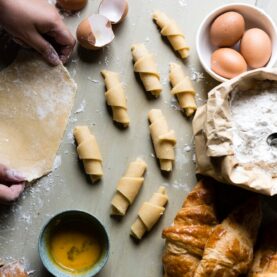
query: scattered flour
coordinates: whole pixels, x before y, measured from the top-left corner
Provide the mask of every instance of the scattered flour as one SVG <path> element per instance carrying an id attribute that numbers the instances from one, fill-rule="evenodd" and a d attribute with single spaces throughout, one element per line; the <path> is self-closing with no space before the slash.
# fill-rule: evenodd
<path id="1" fill-rule="evenodd" d="M 192 157 L 192 160 L 195 165 L 196 163 L 196 154 L 194 153 Z"/>
<path id="2" fill-rule="evenodd" d="M 190 155 L 187 153 L 191 151 L 191 147 L 189 145 L 185 144 L 185 145 L 180 147 L 176 147 L 176 151 L 175 164 L 176 168 L 182 170 L 180 169 L 184 169 L 184 166 L 189 163 L 191 162 L 191 155 Z M 186 150 L 189 149 L 189 151 Z"/>
<path id="3" fill-rule="evenodd" d="M 182 109 L 179 105 L 178 101 L 177 101 L 176 97 L 172 97 L 170 101 L 170 107 L 174 110 L 178 111 L 182 111 Z"/>
<path id="4" fill-rule="evenodd" d="M 32 236 L 36 236 L 36 230 L 33 225 L 33 221 L 36 221 L 40 215 L 39 211 L 46 205 L 44 204 L 49 204 L 49 194 L 52 193 L 53 188 L 56 184 L 53 178 L 53 173 L 50 173 L 48 176 L 38 181 L 37 183 L 26 188 L 20 200 L 19 199 L 16 203 L 9 207 L 1 207 L 0 220 L 0 253 L 6 252 L 2 250 L 10 249 L 11 253 L 13 251 L 17 253 L 16 249 L 22 249 L 26 242 L 23 240 L 19 240 L 14 243 L 14 233 L 20 230 L 22 231 L 23 228 L 29 232 Z M 45 213 L 42 217 L 43 221 L 50 217 L 51 215 Z M 27 200 L 29 202 L 29 206 L 26 208 L 23 203 Z M 20 253 L 20 256 L 11 258 L 12 259 L 22 257 L 25 253 Z M 36 240 L 30 242 L 36 248 Z M 4 254 L 6 262 L 9 258 Z M 14 220 L 16 220 L 17 224 L 14 224 Z M 9 232 L 9 236 L 5 235 Z M 60 182 L 64 184 L 64 181 Z M 57 195 L 57 200 L 59 197 Z"/>
<path id="5" fill-rule="evenodd" d="M 261 162 L 272 163 L 277 162 L 277 147 L 268 146 L 267 137 L 271 134 L 277 132 L 277 87 L 261 91 L 251 90 L 235 93 L 231 102 L 231 109 L 233 121 L 233 139 L 235 155 L 240 163 L 246 163 Z"/>
<path id="6" fill-rule="evenodd" d="M 70 124 L 71 123 L 74 123 L 78 121 L 76 117 L 72 117 L 72 115 L 69 119 Z"/>
<path id="7" fill-rule="evenodd" d="M 79 107 L 75 110 L 74 114 L 78 114 L 79 113 L 84 112 L 86 104 L 86 100 L 84 99 L 83 99 Z"/>
<path id="8" fill-rule="evenodd" d="M 68 131 L 66 135 L 66 139 L 68 143 L 75 144 L 74 135 L 73 134 L 73 130 L 72 129 Z"/>
<path id="9" fill-rule="evenodd" d="M 192 148 L 190 145 L 186 144 L 185 144 L 183 148 L 183 151 L 185 152 L 189 152 L 193 149 Z"/>
<path id="10" fill-rule="evenodd" d="M 179 5 L 183 7 L 187 6 L 187 0 L 179 0 Z"/>
<path id="11" fill-rule="evenodd" d="M 110 62 L 108 57 L 107 56 L 104 58 L 104 62 L 106 66 L 109 66 L 109 62 Z"/>
<path id="12" fill-rule="evenodd" d="M 177 190 L 181 190 L 186 192 L 187 194 L 190 190 L 190 186 L 184 183 L 177 180 L 176 180 L 174 181 L 172 182 L 174 183 L 163 183 L 162 185 L 166 187 L 170 187 L 169 188 L 171 187 Z"/>
<path id="13" fill-rule="evenodd" d="M 205 79 L 204 73 L 203 72 L 199 72 L 195 70 L 193 70 L 191 74 L 191 79 L 192 81 L 199 82 Z"/>
<path id="14" fill-rule="evenodd" d="M 53 167 L 52 170 L 54 171 L 61 166 L 62 160 L 60 155 L 57 155 L 54 161 Z"/>
<path id="15" fill-rule="evenodd" d="M 101 81 L 94 79 L 93 79 L 90 77 L 87 78 L 90 82 L 95 83 L 99 83 Z"/>

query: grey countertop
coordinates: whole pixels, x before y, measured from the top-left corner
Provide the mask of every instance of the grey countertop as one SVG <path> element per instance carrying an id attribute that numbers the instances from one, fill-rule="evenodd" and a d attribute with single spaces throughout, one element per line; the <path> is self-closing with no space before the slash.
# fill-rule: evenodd
<path id="1" fill-rule="evenodd" d="M 50 174 L 40 180 L 31 187 L 27 188 L 22 198 L 11 207 L 0 207 L 0 256 L 7 259 L 16 258 L 23 258 L 30 269 L 35 270 L 34 276 L 49 276 L 40 261 L 37 249 L 38 236 L 43 224 L 56 213 L 69 209 L 79 209 L 94 214 L 105 224 L 111 240 L 111 254 L 107 265 L 98 276 L 106 277 L 111 276 L 154 277 L 162 276 L 161 256 L 164 243 L 161 237 L 161 232 L 164 227 L 170 224 L 186 196 L 196 182 L 191 121 L 185 118 L 177 108 L 176 102 L 170 94 L 170 88 L 168 80 L 169 62 L 182 62 L 187 73 L 193 80 L 197 93 L 197 105 L 203 104 L 210 89 L 218 84 L 203 71 L 196 54 L 195 39 L 198 26 L 206 14 L 220 5 L 237 1 L 170 0 L 130 0 L 130 9 L 127 19 L 115 28 L 116 38 L 111 45 L 97 52 L 89 52 L 77 47 L 68 68 L 78 85 L 78 91 L 71 117 L 55 163 L 56 169 Z M 116 184 L 130 162 L 138 157 L 142 157 L 149 164 L 143 188 L 135 202 L 121 222 L 109 217 L 110 201 L 114 193 Z M 166 177 L 161 174 L 155 157 L 149 134 L 147 114 L 151 108 L 160 108 L 166 116 L 169 126 L 175 130 L 177 135 L 176 162 L 174 170 L 170 176 Z M 104 177 L 101 182 L 93 185 L 89 182 L 77 157 L 72 132 L 73 127 L 78 124 L 88 124 L 97 138 L 104 160 Z M 144 42 L 147 47 L 156 57 L 163 85 L 163 91 L 161 97 L 155 100 L 148 99 L 140 83 L 134 76 L 130 47 L 135 42 Z M 128 130 L 120 130 L 114 125 L 105 105 L 104 86 L 99 70 L 105 69 L 121 72 L 121 78 L 126 85 L 126 92 L 131 123 Z M 139 243 L 135 243 L 129 236 L 130 227 L 136 217 L 137 211 L 143 201 L 149 198 L 160 185 L 165 185 L 169 195 L 169 203 L 165 214 L 151 232 Z M 174 17 L 184 31 L 191 49 L 190 57 L 183 63 L 171 48 L 161 37 L 150 15 L 155 9 L 159 9 Z M 66 16 L 65 20 L 74 34 L 77 25 L 85 16 L 97 11 L 99 0 L 89 0 L 89 4 L 82 12 L 70 17 Z M 277 21 L 277 2 L 272 0 L 238 1 L 256 5 L 262 8 Z M 2 56 L 1 65 L 6 62 Z"/>

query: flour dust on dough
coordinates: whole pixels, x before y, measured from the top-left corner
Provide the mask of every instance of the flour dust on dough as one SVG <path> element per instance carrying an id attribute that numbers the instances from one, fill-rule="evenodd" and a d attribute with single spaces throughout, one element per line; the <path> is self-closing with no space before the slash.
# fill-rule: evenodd
<path id="1" fill-rule="evenodd" d="M 0 163 L 19 171 L 25 176 L 28 181 L 36 179 L 48 173 L 52 170 L 54 159 L 64 133 L 72 107 L 77 88 L 76 83 L 71 79 L 69 74 L 63 65 L 52 67 L 47 64 L 37 55 L 32 52 L 21 51 L 14 63 L 0 72 Z"/>

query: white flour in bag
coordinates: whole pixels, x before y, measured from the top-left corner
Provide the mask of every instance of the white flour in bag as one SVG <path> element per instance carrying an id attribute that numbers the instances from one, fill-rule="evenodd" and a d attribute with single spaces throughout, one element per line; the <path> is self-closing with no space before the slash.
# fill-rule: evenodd
<path id="1" fill-rule="evenodd" d="M 235 155 L 239 163 L 265 163 L 270 164 L 277 163 L 277 147 L 269 146 L 267 142 L 267 137 L 273 133 L 277 133 L 277 87 L 273 87 L 268 89 L 241 91 L 234 93 L 231 102 L 231 108 L 233 127 L 233 142 Z"/>

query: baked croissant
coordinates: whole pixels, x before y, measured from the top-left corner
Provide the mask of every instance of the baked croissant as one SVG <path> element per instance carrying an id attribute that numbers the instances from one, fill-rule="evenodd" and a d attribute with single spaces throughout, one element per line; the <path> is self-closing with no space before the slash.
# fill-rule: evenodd
<path id="1" fill-rule="evenodd" d="M 206 244 L 202 260 L 198 266 L 194 276 L 197 277 L 208 277 L 212 276 L 229 277 L 235 277 L 247 273 L 251 265 L 251 262 L 253 258 L 253 248 L 261 221 L 262 216 L 260 203 L 258 198 L 252 198 L 232 212 L 220 225 L 217 225 L 208 240 Z"/>
<path id="2" fill-rule="evenodd" d="M 277 238 L 276 234 L 277 222 L 273 223 L 275 224 L 271 224 L 264 230 L 261 241 L 257 250 L 254 256 L 254 260 L 251 268 L 248 274 L 248 277 L 270 277 L 277 276 Z"/>
<path id="3" fill-rule="evenodd" d="M 194 189 L 187 197 L 182 207 L 177 214 L 174 220 L 173 225 L 164 229 L 162 235 L 166 240 L 166 244 L 163 256 L 163 264 L 165 273 L 165 277 L 192 277 L 199 263 L 203 253 L 206 242 L 217 222 L 217 219 L 214 204 L 215 193 L 212 185 L 207 183 L 208 182 L 203 180 L 198 182 Z"/>

